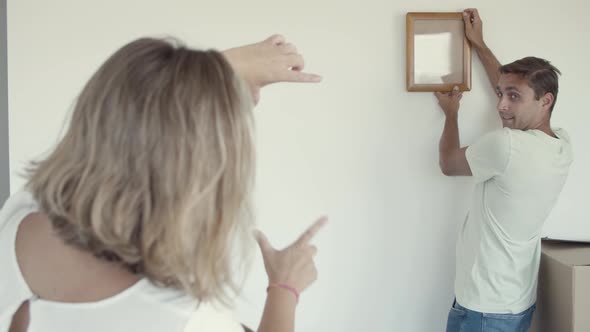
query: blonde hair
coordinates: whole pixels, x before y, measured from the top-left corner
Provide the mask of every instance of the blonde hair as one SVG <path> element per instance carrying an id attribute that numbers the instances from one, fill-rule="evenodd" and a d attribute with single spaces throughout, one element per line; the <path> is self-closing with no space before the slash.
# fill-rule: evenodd
<path id="1" fill-rule="evenodd" d="M 191 50 L 171 40 L 139 39 L 124 46 L 109 58 L 90 79 L 77 99 L 68 130 L 54 151 L 44 160 L 30 163 L 27 186 L 64 241 L 106 259 L 118 261 L 135 273 L 144 275 L 157 284 L 186 290 L 199 300 L 217 299 L 226 303 L 230 296 L 228 288 L 237 291 L 239 286 L 234 273 L 241 264 L 234 264 L 233 254 L 237 243 L 245 245 L 251 224 L 249 197 L 254 171 L 254 146 L 252 134 L 252 102 L 246 88 L 220 52 Z"/>

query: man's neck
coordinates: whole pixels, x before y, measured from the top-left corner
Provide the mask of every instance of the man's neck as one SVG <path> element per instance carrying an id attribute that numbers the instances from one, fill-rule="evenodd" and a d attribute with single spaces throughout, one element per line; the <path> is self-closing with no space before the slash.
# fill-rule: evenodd
<path id="1" fill-rule="evenodd" d="M 541 125 L 533 129 L 535 129 L 539 130 L 552 137 L 557 138 L 559 137 L 557 135 L 552 130 L 549 122 L 546 122 Z"/>

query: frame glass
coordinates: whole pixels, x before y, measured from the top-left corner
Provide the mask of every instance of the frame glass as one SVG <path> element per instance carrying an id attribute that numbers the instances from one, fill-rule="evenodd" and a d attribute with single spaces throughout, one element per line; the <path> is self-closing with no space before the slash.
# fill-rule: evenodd
<path id="1" fill-rule="evenodd" d="M 406 79 L 408 91 L 450 91 L 454 86 L 458 86 L 460 91 L 469 91 L 471 87 L 471 46 L 465 35 L 465 28 L 462 13 L 419 13 L 411 12 L 406 14 Z"/>

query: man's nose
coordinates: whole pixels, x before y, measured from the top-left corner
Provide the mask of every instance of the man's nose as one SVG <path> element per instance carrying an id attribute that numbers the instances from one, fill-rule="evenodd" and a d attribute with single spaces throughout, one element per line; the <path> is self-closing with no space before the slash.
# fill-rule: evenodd
<path id="1" fill-rule="evenodd" d="M 500 111 L 506 111 L 508 108 L 508 104 L 505 98 L 500 98 L 497 105 L 497 110 Z"/>

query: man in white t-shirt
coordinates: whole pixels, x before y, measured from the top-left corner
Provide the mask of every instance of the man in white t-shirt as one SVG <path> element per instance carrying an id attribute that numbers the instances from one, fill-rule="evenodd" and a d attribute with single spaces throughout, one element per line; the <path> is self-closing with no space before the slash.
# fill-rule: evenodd
<path id="1" fill-rule="evenodd" d="M 456 298 L 448 317 L 447 332 L 464 331 L 528 331 L 535 308 L 537 280 L 540 257 L 542 226 L 556 202 L 565 183 L 572 159 L 569 138 L 564 130 L 550 127 L 550 119 L 558 92 L 558 70 L 546 60 L 530 57 L 502 66 L 483 41 L 482 23 L 476 9 L 466 9 L 464 13 L 466 34 L 477 53 L 499 98 L 497 108 L 504 128 L 486 134 L 469 147 L 460 147 L 458 128 L 458 112 L 461 93 L 455 88 L 451 93 L 435 93 L 446 118 L 439 148 L 441 169 L 446 176 L 473 176 L 476 186 L 468 216 L 462 225 L 457 239 L 455 292 Z"/>

